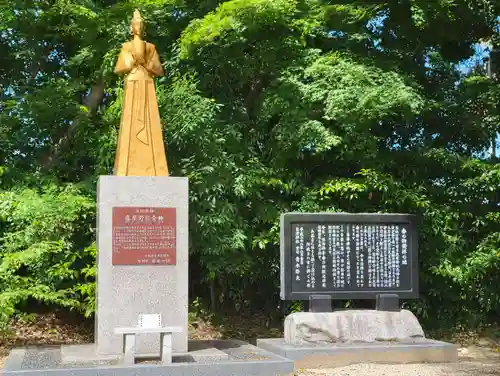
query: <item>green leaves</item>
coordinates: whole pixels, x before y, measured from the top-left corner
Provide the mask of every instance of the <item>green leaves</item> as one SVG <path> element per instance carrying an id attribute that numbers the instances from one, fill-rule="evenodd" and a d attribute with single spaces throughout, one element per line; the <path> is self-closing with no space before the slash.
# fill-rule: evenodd
<path id="1" fill-rule="evenodd" d="M 196 49 L 211 45 L 226 45 L 233 42 L 240 44 L 256 42 L 249 37 L 265 30 L 270 31 L 278 29 L 286 25 L 297 11 L 298 0 L 278 0 L 274 1 L 262 0 L 234 0 L 224 2 L 214 11 L 208 14 L 202 19 L 193 20 L 183 33 L 180 43 L 180 58 L 189 58 Z"/>
<path id="2" fill-rule="evenodd" d="M 95 262 L 95 249 L 81 248 L 82 244 L 89 243 L 93 237 L 94 201 L 86 198 L 77 186 L 68 185 L 62 189 L 50 185 L 41 191 L 29 189 L 7 193 L 0 193 L 0 217 L 2 221 L 3 235 L 1 239 L 0 258 L 0 329 L 4 326 L 17 305 L 31 298 L 48 303 L 85 311 L 88 309 L 84 299 L 94 300 L 94 295 L 88 295 L 91 286 L 82 289 L 82 283 L 93 283 L 94 275 L 86 265 Z"/>
<path id="3" fill-rule="evenodd" d="M 95 307 L 95 185 L 98 175 L 111 173 L 121 112 L 124 81 L 113 73 L 118 48 L 128 37 L 128 26 L 134 7 L 139 7 L 147 22 L 147 39 L 157 45 L 167 74 L 156 82 L 169 165 L 173 176 L 187 176 L 190 181 L 190 251 L 192 290 L 196 297 L 210 299 L 213 305 L 246 308 L 267 306 L 274 312 L 279 303 L 279 215 L 289 211 L 407 212 L 419 215 L 422 299 L 413 306 L 420 315 L 429 319 L 497 311 L 500 306 L 498 245 L 500 168 L 487 150 L 500 127 L 498 79 L 485 77 L 481 61 L 474 62 L 470 73 L 455 64 L 470 55 L 472 43 L 499 38 L 493 26 L 500 10 L 495 2 L 455 1 L 354 1 L 331 4 L 316 0 L 236 0 L 220 2 L 209 0 L 82 1 L 60 0 L 53 3 L 12 1 L 0 11 L 1 54 L 0 141 L 0 323 L 31 298 L 92 314 Z"/>
<path id="4" fill-rule="evenodd" d="M 393 116 L 418 114 L 424 106 L 424 100 L 415 89 L 405 83 L 405 78 L 395 72 L 385 72 L 377 67 L 354 61 L 349 57 L 331 53 L 318 59 L 304 72 L 314 82 L 310 85 L 306 94 L 317 100 L 326 101 L 325 118 L 336 121 L 345 125 L 352 123 L 358 124 Z"/>

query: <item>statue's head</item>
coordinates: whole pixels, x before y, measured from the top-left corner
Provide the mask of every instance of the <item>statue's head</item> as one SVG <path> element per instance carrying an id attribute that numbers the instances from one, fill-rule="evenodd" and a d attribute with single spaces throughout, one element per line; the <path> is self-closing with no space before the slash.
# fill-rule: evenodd
<path id="1" fill-rule="evenodd" d="M 138 9 L 136 9 L 133 16 L 130 27 L 130 31 L 132 35 L 142 36 L 144 31 L 144 21 Z"/>

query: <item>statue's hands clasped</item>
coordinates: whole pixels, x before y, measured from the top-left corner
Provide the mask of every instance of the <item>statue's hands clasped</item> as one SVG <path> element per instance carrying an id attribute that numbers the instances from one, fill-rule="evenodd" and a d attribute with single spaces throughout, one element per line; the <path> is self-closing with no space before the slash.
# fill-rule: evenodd
<path id="1" fill-rule="evenodd" d="M 146 62 L 146 43 L 142 40 L 138 38 L 134 38 L 132 42 L 132 56 L 136 65 L 138 65 L 145 66 Z"/>

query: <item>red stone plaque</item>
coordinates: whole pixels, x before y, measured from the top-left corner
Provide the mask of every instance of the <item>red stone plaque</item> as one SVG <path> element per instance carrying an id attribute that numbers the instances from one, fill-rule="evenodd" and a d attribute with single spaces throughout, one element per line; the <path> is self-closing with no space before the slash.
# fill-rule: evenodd
<path id="1" fill-rule="evenodd" d="M 112 248 L 112 265 L 176 265 L 176 208 L 119 207 L 114 207 L 112 214 Z"/>

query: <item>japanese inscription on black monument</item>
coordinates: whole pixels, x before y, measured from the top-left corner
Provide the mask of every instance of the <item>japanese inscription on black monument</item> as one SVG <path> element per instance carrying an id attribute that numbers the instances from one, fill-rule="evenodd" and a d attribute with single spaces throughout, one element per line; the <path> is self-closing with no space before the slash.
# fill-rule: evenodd
<path id="1" fill-rule="evenodd" d="M 382 293 L 395 293 L 401 298 L 414 298 L 418 296 L 417 236 L 414 216 L 405 214 L 358 214 L 336 213 L 286 213 L 281 217 L 281 298 L 287 300 L 307 300 L 311 294 L 329 295 L 334 299 L 371 299 Z"/>

